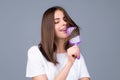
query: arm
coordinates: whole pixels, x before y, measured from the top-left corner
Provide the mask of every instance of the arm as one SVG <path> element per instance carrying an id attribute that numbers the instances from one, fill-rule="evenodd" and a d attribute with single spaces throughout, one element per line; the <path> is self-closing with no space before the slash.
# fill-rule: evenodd
<path id="1" fill-rule="evenodd" d="M 58 73 L 54 80 L 66 80 L 66 78 L 73 64 L 74 63 L 67 62 L 63 69 Z"/>
<path id="2" fill-rule="evenodd" d="M 90 78 L 86 77 L 84 78 L 78 79 L 81 80 L 90 80 Z"/>
<path id="3" fill-rule="evenodd" d="M 46 75 L 44 73 L 43 75 L 39 75 L 39 76 L 32 77 L 32 80 L 48 80 Z"/>
<path id="4" fill-rule="evenodd" d="M 68 60 L 66 64 L 60 72 L 55 76 L 54 80 L 66 80 L 68 74 L 77 56 L 79 56 L 79 48 L 76 46 L 74 46 L 72 47 L 67 50 L 68 56 Z M 46 75 L 38 75 L 40 76 L 33 77 L 32 80 L 48 80 Z M 73 57 L 74 54 L 75 57 Z"/>
<path id="5" fill-rule="evenodd" d="M 66 80 L 66 78 L 69 72 L 72 65 L 73 64 L 69 62 L 68 61 L 62 70 L 61 70 L 55 78 L 54 80 Z M 48 80 L 46 75 L 44 74 L 45 75 L 41 75 L 33 77 L 32 80 Z"/>
<path id="6" fill-rule="evenodd" d="M 54 80 L 66 80 L 66 78 L 69 72 L 72 65 L 73 64 L 69 62 L 68 61 L 62 70 L 61 70 L 55 78 Z M 48 80 L 46 75 L 44 74 L 45 75 L 41 75 L 33 77 L 32 80 Z"/>
<path id="7" fill-rule="evenodd" d="M 26 71 L 26 77 L 32 77 L 32 80 L 48 80 L 46 75 L 45 74 L 45 70 L 43 66 L 43 61 L 42 63 L 43 59 L 42 61 L 42 55 L 40 51 L 39 51 L 37 46 L 32 46 L 28 51 L 28 57 Z"/>
<path id="8" fill-rule="evenodd" d="M 80 54 L 79 55 L 80 52 L 78 46 L 75 45 L 75 46 L 70 47 L 67 51 L 68 56 L 68 60 L 66 64 L 63 69 L 59 72 L 55 78 L 55 80 L 66 80 L 68 74 L 74 62 L 77 57 L 79 58 Z"/>
<path id="9" fill-rule="evenodd" d="M 83 56 L 81 54 L 81 65 L 80 63 L 81 70 L 80 71 L 81 75 L 79 79 L 80 80 L 90 80 L 90 76 L 88 72 L 86 64 Z"/>

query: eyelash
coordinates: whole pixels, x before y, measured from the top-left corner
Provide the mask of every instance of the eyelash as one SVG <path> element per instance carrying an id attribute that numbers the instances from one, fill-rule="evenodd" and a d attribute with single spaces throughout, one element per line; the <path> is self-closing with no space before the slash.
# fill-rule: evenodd
<path id="1" fill-rule="evenodd" d="M 57 22 L 53 22 L 56 24 L 60 23 L 59 22 L 58 20 Z"/>
<path id="2" fill-rule="evenodd" d="M 65 16 L 63 19 L 66 23 L 67 21 L 66 17 Z M 60 21 L 57 21 L 53 23 L 57 24 L 60 23 L 58 22 Z"/>

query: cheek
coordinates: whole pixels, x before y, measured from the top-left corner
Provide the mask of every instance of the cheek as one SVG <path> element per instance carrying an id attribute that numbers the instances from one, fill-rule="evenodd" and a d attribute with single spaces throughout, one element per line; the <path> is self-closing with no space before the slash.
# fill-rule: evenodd
<path id="1" fill-rule="evenodd" d="M 61 26 L 57 24 L 56 26 L 55 24 L 55 36 L 58 38 L 66 38 L 67 36 L 67 34 L 63 32 L 60 31 Z"/>
<path id="2" fill-rule="evenodd" d="M 58 37 L 59 35 L 59 31 L 57 30 L 55 30 L 55 36 Z"/>
<path id="3" fill-rule="evenodd" d="M 55 25 L 55 34 L 58 34 L 59 32 L 59 27 L 60 29 L 59 25 Z"/>
<path id="4" fill-rule="evenodd" d="M 59 28 L 55 27 L 55 34 L 57 37 L 58 33 L 58 29 Z"/>

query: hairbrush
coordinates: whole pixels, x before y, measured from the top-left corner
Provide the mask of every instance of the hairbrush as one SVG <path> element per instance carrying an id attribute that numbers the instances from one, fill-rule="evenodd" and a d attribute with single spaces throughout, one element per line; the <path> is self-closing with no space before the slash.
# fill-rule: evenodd
<path id="1" fill-rule="evenodd" d="M 79 33 L 77 29 L 75 28 L 77 27 L 68 27 L 67 30 L 67 36 L 69 36 L 70 40 L 69 38 L 69 43 L 72 45 L 77 45 L 81 42 Z"/>

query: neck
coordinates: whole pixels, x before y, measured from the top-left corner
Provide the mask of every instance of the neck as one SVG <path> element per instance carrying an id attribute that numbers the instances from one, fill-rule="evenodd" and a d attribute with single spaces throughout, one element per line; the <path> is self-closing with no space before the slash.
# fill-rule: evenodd
<path id="1" fill-rule="evenodd" d="M 57 48 L 56 52 L 58 53 L 62 53 L 66 52 L 65 48 L 64 47 L 65 40 L 57 40 L 56 42 Z"/>

